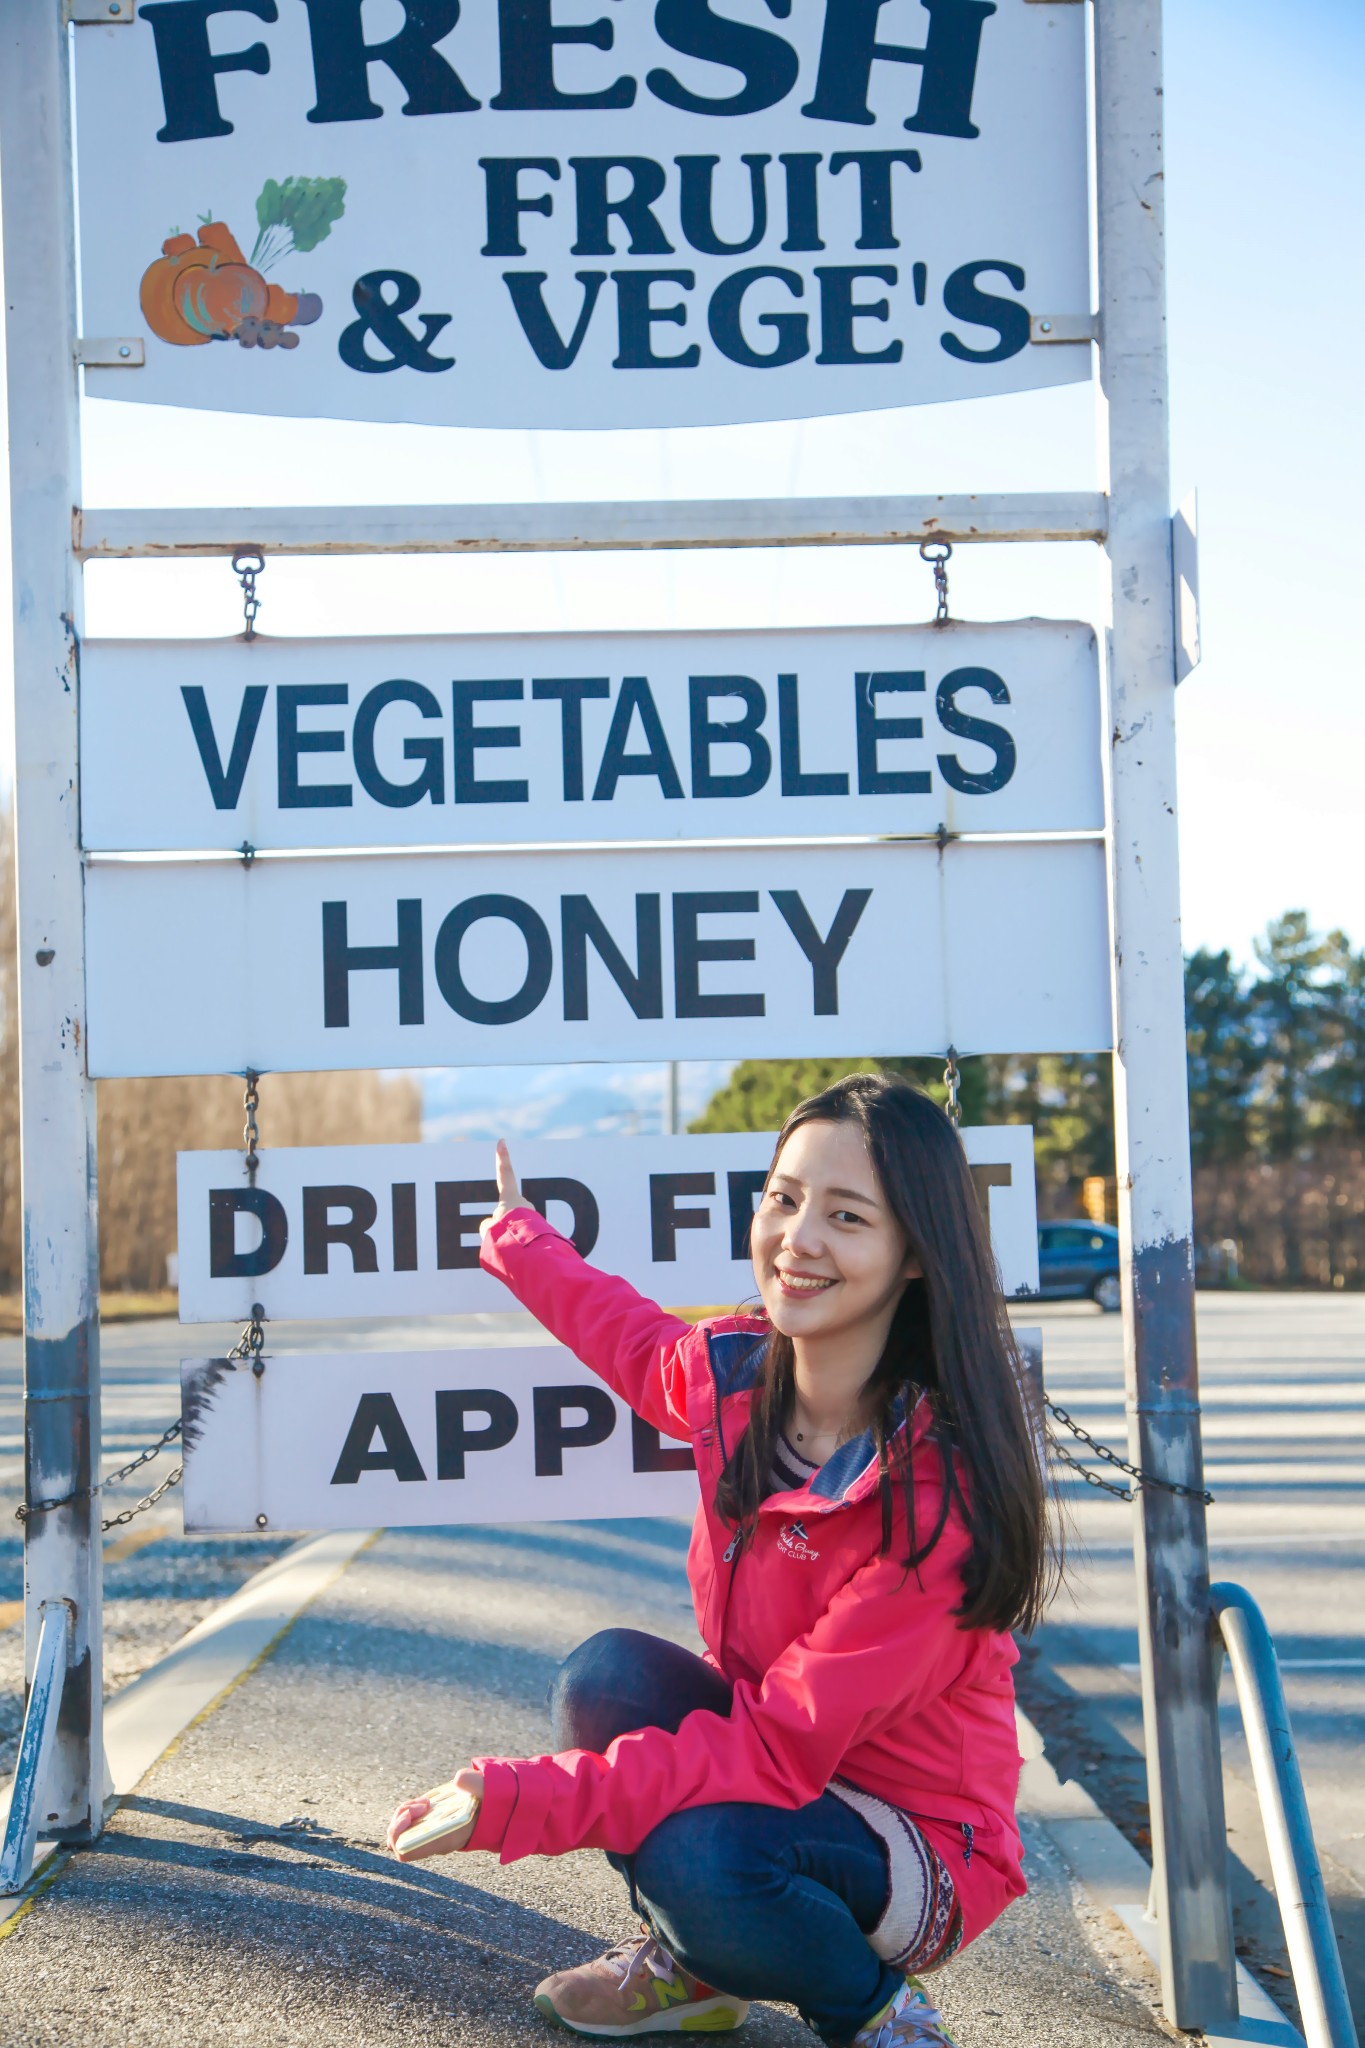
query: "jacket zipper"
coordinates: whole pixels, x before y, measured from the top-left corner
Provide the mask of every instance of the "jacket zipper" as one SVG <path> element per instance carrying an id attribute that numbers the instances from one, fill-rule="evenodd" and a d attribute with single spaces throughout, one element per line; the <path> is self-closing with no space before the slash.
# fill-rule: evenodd
<path id="1" fill-rule="evenodd" d="M 738 1566 L 741 1533 L 737 1531 L 722 1555 L 721 1564 L 729 1567 L 729 1577 L 723 1592 L 717 1630 L 717 1658 L 723 1672 L 725 1630 Z M 712 1379 L 714 1426 L 722 1470 L 727 1460 L 722 1418 L 721 1398 L 708 1346 L 708 1363 Z"/>

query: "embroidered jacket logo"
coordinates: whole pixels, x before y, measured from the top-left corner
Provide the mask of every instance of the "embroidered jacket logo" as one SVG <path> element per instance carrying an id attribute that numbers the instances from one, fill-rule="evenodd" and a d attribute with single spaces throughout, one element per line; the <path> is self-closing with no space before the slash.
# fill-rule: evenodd
<path id="1" fill-rule="evenodd" d="M 779 1538 L 779 1549 L 785 1554 L 801 1561 L 815 1561 L 820 1553 L 810 1546 L 804 1522 L 795 1521 L 782 1527 Z"/>

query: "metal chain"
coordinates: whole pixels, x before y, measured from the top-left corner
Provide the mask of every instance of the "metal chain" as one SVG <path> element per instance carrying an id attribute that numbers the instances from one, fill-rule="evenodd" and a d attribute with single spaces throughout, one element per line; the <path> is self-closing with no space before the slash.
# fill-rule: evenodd
<path id="1" fill-rule="evenodd" d="M 77 1490 L 65 1496 L 45 1501 L 21 1504 L 15 1511 L 15 1519 L 22 1524 L 38 1515 L 93 1497 L 96 1491 L 113 1486 L 152 1460 L 181 1434 L 182 1422 L 177 1418 L 155 1442 L 101 1481 L 100 1488 L 91 1487 Z M 159 1500 L 182 1476 L 183 1464 L 157 1489 L 133 1506 L 101 1522 L 101 1531 L 105 1532 L 114 1527 L 126 1525 L 136 1515 Z"/>
<path id="2" fill-rule="evenodd" d="M 946 1113 L 955 1128 L 960 1129 L 962 1113 L 959 1097 L 960 1077 L 955 1046 L 950 1045 L 947 1050 L 943 1081 L 947 1092 Z"/>
<path id="3" fill-rule="evenodd" d="M 1096 1438 L 1044 1392 L 1044 1405 L 1050 1414 L 1103 1461 L 1137 1481 L 1139 1485 L 1202 1501 L 1206 1505 L 1213 1505 L 1214 1495 L 1203 1489 L 1190 1487 L 1145 1472 L 1138 1466 L 1124 1459 Z M 1062 1461 L 1081 1473 L 1088 1483 L 1130 1503 L 1134 1497 L 1133 1490 L 1105 1479 L 1088 1468 L 1049 1430 L 1049 1442 Z"/>
<path id="4" fill-rule="evenodd" d="M 949 623 L 947 562 L 951 559 L 953 551 L 952 545 L 945 541 L 927 541 L 919 543 L 920 558 L 932 566 L 936 593 L 936 612 L 932 623 L 936 627 L 941 627 Z"/>
<path id="5" fill-rule="evenodd" d="M 266 566 L 264 554 L 258 549 L 240 550 L 232 556 L 232 569 L 239 579 L 243 592 L 244 637 L 249 641 L 255 637 L 255 621 L 260 609 L 260 602 L 256 594 L 256 580 Z"/>
<path id="6" fill-rule="evenodd" d="M 179 1463 L 161 1484 L 130 1507 L 113 1516 L 103 1520 L 101 1524 L 102 1533 L 117 1527 L 125 1526 L 137 1516 L 158 1503 L 166 1492 L 178 1484 L 183 1477 L 184 1465 Z"/>
<path id="7" fill-rule="evenodd" d="M 254 1375 L 259 1378 L 265 1370 L 262 1356 L 264 1341 L 264 1311 L 262 1303 L 253 1303 L 251 1317 L 243 1329 L 236 1343 L 226 1355 L 229 1361 L 250 1361 Z"/>
<path id="8" fill-rule="evenodd" d="M 259 1128 L 257 1118 L 259 1103 L 259 1074 L 248 1067 L 245 1071 L 245 1089 L 243 1103 L 245 1121 L 243 1130 L 244 1166 L 250 1186 L 254 1188 L 259 1167 Z"/>

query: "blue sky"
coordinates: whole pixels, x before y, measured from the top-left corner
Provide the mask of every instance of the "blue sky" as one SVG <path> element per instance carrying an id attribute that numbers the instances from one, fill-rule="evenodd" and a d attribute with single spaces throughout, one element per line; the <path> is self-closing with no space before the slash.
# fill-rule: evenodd
<path id="1" fill-rule="evenodd" d="M 1167 9 L 1168 202 L 1174 487 L 1200 487 L 1204 663 L 1178 695 L 1185 942 L 1228 946 L 1243 959 L 1268 919 L 1291 905 L 1365 943 L 1365 864 L 1360 854 L 1365 708 L 1356 606 L 1365 549 L 1365 438 L 1358 388 L 1365 301 L 1359 209 L 1365 178 L 1365 129 L 1357 110 L 1365 69 L 1365 11 L 1350 0 L 1186 0 Z M 1087 487 L 1093 479 L 1093 399 L 1087 386 L 1028 396 L 792 425 L 586 437 L 270 421 L 103 404 L 86 406 L 85 497 L 87 504 L 344 502 Z M 775 555 L 271 564 L 262 580 L 262 627 L 277 633 L 494 630 L 500 627 L 816 623 L 926 617 L 933 599 L 926 569 L 907 551 L 829 550 Z M 241 614 L 226 565 L 97 565 L 86 577 L 90 634 L 231 633 Z M 952 604 L 958 616 L 1095 615 L 1098 563 L 1090 548 L 960 550 L 953 563 Z M 10 737 L 5 708 L 0 771 L 7 771 Z"/>

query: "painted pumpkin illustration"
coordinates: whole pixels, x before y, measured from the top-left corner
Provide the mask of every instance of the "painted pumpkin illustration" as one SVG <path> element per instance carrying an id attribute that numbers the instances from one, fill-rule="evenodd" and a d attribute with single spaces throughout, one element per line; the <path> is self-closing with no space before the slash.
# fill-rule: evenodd
<path id="1" fill-rule="evenodd" d="M 266 279 L 264 272 L 285 256 L 314 248 L 344 211 L 344 180 L 288 179 L 280 183 L 269 179 L 257 202 L 258 236 L 248 259 L 225 222 L 208 220 L 200 227 L 197 238 L 176 232 L 162 244 L 162 256 L 146 268 L 138 293 L 144 319 L 156 338 L 175 346 L 198 346 L 210 341 L 234 339 L 245 348 L 298 347 L 296 328 L 318 320 L 323 306 L 317 294 L 289 292 Z"/>
<path id="2" fill-rule="evenodd" d="M 177 310 L 174 301 L 174 289 L 178 281 L 192 269 L 206 266 L 212 258 L 212 251 L 198 246 L 191 235 L 170 236 L 163 244 L 163 256 L 147 268 L 142 278 L 139 295 L 142 314 L 151 331 L 161 340 L 187 346 L 207 342 L 210 335 L 190 329 Z"/>

